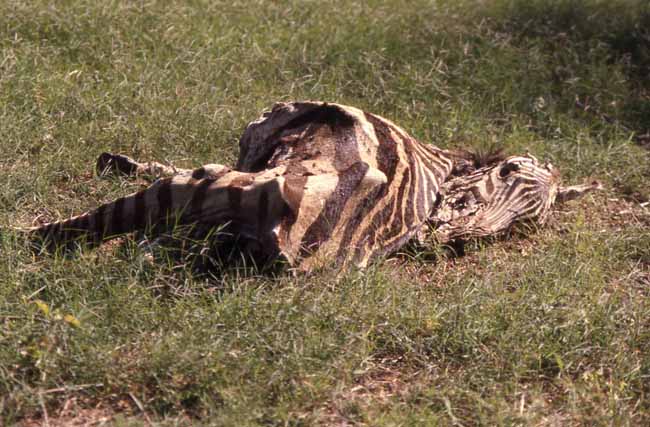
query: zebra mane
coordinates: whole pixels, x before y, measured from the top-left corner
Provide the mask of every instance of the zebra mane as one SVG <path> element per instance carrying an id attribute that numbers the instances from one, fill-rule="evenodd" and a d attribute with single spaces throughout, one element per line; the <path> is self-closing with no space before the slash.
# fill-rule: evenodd
<path id="1" fill-rule="evenodd" d="M 465 149 L 445 150 L 444 154 L 452 160 L 453 166 L 450 177 L 459 177 L 467 175 L 479 169 L 492 166 L 505 160 L 507 156 L 504 153 L 502 148 L 490 147 L 487 149 L 477 149 L 473 151 Z"/>

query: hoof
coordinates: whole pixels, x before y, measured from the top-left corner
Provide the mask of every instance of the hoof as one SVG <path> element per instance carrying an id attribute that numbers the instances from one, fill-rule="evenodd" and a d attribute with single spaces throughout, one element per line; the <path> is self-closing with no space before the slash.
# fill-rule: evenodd
<path id="1" fill-rule="evenodd" d="M 104 152 L 98 158 L 96 165 L 96 171 L 99 176 L 104 176 L 110 174 L 115 174 L 134 175 L 137 170 L 137 163 L 132 159 L 126 156 Z"/>

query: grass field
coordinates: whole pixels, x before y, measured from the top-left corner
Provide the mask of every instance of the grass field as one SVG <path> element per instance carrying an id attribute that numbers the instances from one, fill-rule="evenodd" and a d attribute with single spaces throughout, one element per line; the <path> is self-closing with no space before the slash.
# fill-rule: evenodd
<path id="1" fill-rule="evenodd" d="M 70 258 L 32 256 L 18 237 L 5 231 L 0 239 L 0 424 L 48 425 L 89 422 L 123 425 L 403 425 L 648 425 L 650 418 L 650 150 L 650 8 L 645 1 L 560 1 L 556 0 L 438 1 L 90 1 L 6 0 L 0 3 L 0 228 L 65 217 L 137 189 L 143 183 L 93 177 L 92 167 L 99 152 L 112 151 L 189 167 L 207 163 L 233 163 L 245 124 L 277 100 L 318 99 L 354 105 L 392 119 L 424 142 L 442 147 L 503 148 L 508 155 L 527 151 L 559 167 L 567 184 L 600 179 L 607 190 L 557 209 L 547 226 L 495 242 L 474 244 L 464 257 L 454 258 L 437 248 L 407 252 L 335 279 L 328 271 L 307 277 L 242 275 L 236 269 L 209 280 L 193 277 L 192 272 L 166 263 L 151 264 L 129 240 Z"/>

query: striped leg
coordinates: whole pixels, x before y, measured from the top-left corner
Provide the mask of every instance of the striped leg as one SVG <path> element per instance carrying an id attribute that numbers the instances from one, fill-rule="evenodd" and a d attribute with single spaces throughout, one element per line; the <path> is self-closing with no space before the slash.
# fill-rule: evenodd
<path id="1" fill-rule="evenodd" d="M 386 182 L 386 175 L 362 162 L 358 162 L 342 172 L 330 171 L 317 175 L 302 172 L 302 168 L 289 171 L 285 165 L 255 173 L 233 171 L 222 165 L 207 165 L 186 174 L 160 179 L 146 189 L 103 205 L 94 210 L 66 220 L 44 225 L 31 231 L 33 239 L 46 241 L 47 249 L 81 240 L 91 246 L 130 232 L 143 231 L 149 238 L 161 235 L 178 225 L 193 225 L 190 238 L 194 238 L 194 231 L 208 231 L 220 226 L 227 226 L 225 231 L 237 241 L 237 248 L 253 254 L 256 259 L 270 260 L 281 254 L 291 263 L 307 270 L 336 261 L 350 260 L 356 249 L 366 245 L 367 241 L 357 242 L 355 231 L 358 227 L 351 227 L 344 219 L 357 210 L 358 205 L 367 202 Z M 351 234 L 342 247 L 340 235 Z M 369 256 L 362 259 L 364 266 Z"/>
<path id="2" fill-rule="evenodd" d="M 30 230 L 32 241 L 44 241 L 48 250 L 60 245 L 68 245 L 79 240 L 91 246 L 124 234 L 136 231 L 150 231 L 155 234 L 179 224 L 199 224 L 203 227 L 233 223 L 232 229 L 248 238 L 265 242 L 287 211 L 287 205 L 283 199 L 281 171 L 271 170 L 255 174 L 232 171 L 223 165 L 205 165 L 191 173 L 160 179 L 146 189 L 103 205 L 94 210 L 66 220 L 43 225 Z"/>
<path id="3" fill-rule="evenodd" d="M 30 234 L 34 241 L 45 241 L 49 249 L 61 244 L 65 245 L 80 239 L 93 246 L 117 236 L 134 231 L 144 231 L 172 219 L 171 217 L 182 211 L 195 192 L 201 188 L 200 181 L 215 182 L 230 172 L 230 168 L 220 165 L 207 165 L 192 172 L 158 180 L 146 189 L 103 205 L 93 210 L 66 220 L 50 223 L 31 229 Z M 113 164 L 117 168 L 123 168 L 130 165 L 131 160 L 121 156 L 113 156 L 119 161 Z"/>
<path id="4" fill-rule="evenodd" d="M 99 176 L 103 176 L 109 174 L 115 174 L 129 176 L 151 176 L 158 178 L 172 176 L 179 174 L 190 173 L 191 170 L 176 168 L 172 166 L 167 166 L 157 162 L 148 162 L 140 163 L 129 157 L 124 155 L 104 152 L 98 158 L 96 164 L 96 171 Z"/>

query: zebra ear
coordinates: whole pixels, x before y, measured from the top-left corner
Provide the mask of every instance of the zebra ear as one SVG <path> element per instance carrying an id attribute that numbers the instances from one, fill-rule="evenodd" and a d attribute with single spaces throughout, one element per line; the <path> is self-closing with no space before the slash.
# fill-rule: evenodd
<path id="1" fill-rule="evenodd" d="M 594 191 L 598 191 L 604 188 L 602 184 L 598 181 L 594 181 L 589 184 L 585 184 L 565 187 L 559 187 L 557 195 L 555 201 L 557 203 L 562 203 L 582 197 L 585 194 Z"/>

